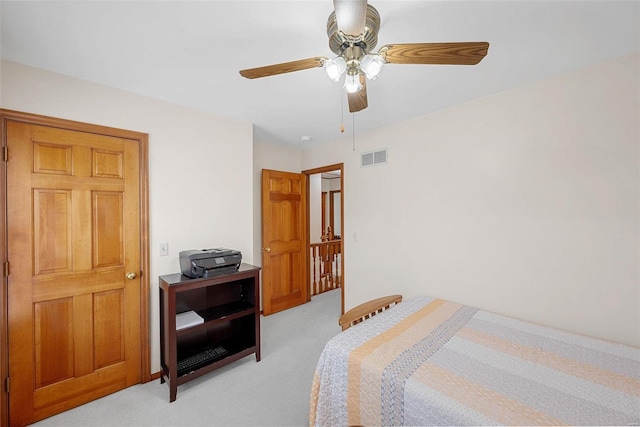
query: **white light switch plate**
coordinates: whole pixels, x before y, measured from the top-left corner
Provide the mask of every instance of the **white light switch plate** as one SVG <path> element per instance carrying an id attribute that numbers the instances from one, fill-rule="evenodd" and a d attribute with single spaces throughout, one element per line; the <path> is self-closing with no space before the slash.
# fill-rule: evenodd
<path id="1" fill-rule="evenodd" d="M 168 256 L 168 243 L 160 243 L 159 246 L 159 256 Z"/>

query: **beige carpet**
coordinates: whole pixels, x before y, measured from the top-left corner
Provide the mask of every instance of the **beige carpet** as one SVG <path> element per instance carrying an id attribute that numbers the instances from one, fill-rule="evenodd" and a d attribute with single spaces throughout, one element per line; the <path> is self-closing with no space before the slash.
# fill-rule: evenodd
<path id="1" fill-rule="evenodd" d="M 308 304 L 266 317 L 261 317 L 262 361 L 256 362 L 253 354 L 202 377 L 178 387 L 177 400 L 169 404 L 169 388 L 158 380 L 145 384 L 140 384 L 34 424 L 39 427 L 52 426 L 254 426 L 303 426 L 308 424 L 309 396 L 314 370 L 320 354 L 326 342 L 340 331 L 337 321 L 340 314 L 340 289 L 314 297 Z"/>

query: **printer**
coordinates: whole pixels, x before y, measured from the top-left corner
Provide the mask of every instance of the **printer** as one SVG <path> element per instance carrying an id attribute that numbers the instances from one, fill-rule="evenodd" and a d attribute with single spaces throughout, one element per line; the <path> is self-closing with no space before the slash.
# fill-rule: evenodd
<path id="1" fill-rule="evenodd" d="M 179 252 L 179 261 L 182 274 L 191 278 L 212 277 L 218 275 L 235 272 L 239 269 L 242 259 L 242 255 L 240 251 L 223 248 L 213 248 L 215 249 L 188 250 Z"/>

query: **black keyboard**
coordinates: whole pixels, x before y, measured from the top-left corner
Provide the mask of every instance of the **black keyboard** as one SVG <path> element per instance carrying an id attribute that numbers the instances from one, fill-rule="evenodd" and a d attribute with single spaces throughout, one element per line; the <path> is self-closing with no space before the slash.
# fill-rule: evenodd
<path id="1" fill-rule="evenodd" d="M 212 361 L 225 355 L 227 351 L 224 347 L 220 346 L 208 348 L 201 352 L 185 358 L 178 361 L 177 367 L 178 375 L 183 375 L 207 364 Z"/>

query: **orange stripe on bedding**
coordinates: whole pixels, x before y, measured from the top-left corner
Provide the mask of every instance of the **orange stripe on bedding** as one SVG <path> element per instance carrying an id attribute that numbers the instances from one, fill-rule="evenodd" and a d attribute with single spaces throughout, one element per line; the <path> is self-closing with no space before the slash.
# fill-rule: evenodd
<path id="1" fill-rule="evenodd" d="M 534 409 L 519 402 L 464 378 L 439 366 L 426 362 L 413 374 L 412 378 L 443 394 L 480 413 L 502 425 L 561 425 L 562 421 Z"/>
<path id="2" fill-rule="evenodd" d="M 400 355 L 402 351 L 420 340 L 459 309 L 462 305 L 436 299 L 406 318 L 393 327 L 363 344 L 350 353 L 348 365 L 348 384 L 347 401 L 348 423 L 352 425 L 379 425 L 381 418 L 380 398 L 382 373 L 385 367 Z M 367 383 L 362 384 L 363 371 L 365 371 Z"/>
<path id="3" fill-rule="evenodd" d="M 633 395 L 640 396 L 640 382 L 636 379 L 613 372 L 582 362 L 565 358 L 554 353 L 510 341 L 475 330 L 468 328 L 463 328 L 457 333 L 456 337 L 468 340 L 486 347 L 505 353 L 523 360 L 553 369 L 585 380 L 603 385 L 607 387 Z"/>
<path id="4" fill-rule="evenodd" d="M 309 422 L 309 426 L 316 426 L 316 419 L 318 404 L 320 385 L 320 378 L 317 371 L 314 374 L 311 391 L 310 402 Z"/>

